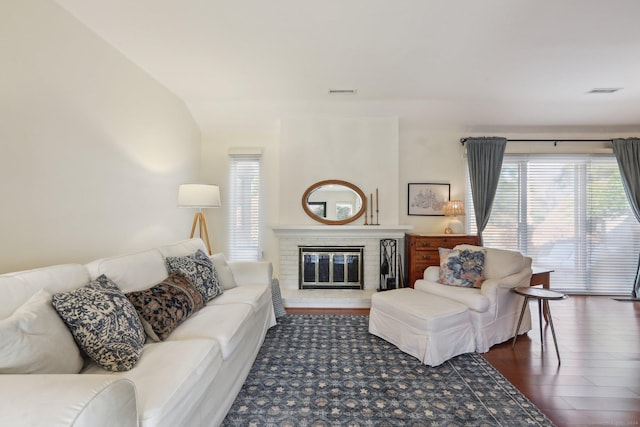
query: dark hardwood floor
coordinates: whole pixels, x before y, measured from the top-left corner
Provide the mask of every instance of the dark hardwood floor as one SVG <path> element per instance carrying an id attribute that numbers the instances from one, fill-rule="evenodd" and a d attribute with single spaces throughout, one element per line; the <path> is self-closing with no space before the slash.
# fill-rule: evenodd
<path id="1" fill-rule="evenodd" d="M 559 345 L 562 364 L 558 364 L 550 328 L 543 321 L 543 330 L 545 349 L 541 351 L 536 302 L 531 302 L 533 329 L 527 334 L 518 338 L 515 349 L 511 350 L 511 342 L 495 345 L 489 352 L 484 354 L 485 358 L 538 407 L 559 427 L 594 426 L 640 426 L 640 302 L 619 302 L 609 297 L 591 296 L 570 296 L 567 300 L 549 302 Z M 367 309 L 290 309 L 286 310 L 290 314 L 312 313 L 369 314 Z"/>

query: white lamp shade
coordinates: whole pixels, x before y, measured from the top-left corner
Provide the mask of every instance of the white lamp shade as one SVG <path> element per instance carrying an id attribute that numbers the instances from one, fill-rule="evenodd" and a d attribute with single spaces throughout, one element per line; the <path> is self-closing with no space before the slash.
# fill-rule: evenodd
<path id="1" fill-rule="evenodd" d="M 444 212 L 445 216 L 456 216 L 465 215 L 464 204 L 462 200 L 451 200 L 445 203 Z"/>
<path id="2" fill-rule="evenodd" d="M 217 185 L 199 184 L 183 184 L 179 186 L 178 201 L 178 207 L 207 208 L 221 207 L 219 187 Z"/>

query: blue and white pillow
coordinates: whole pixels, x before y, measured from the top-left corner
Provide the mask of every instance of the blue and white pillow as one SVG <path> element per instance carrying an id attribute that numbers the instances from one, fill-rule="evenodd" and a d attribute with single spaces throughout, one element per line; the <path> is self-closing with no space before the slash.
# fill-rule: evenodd
<path id="1" fill-rule="evenodd" d="M 281 292 L 278 279 L 274 278 L 271 283 L 272 297 L 272 301 L 274 309 L 275 317 L 278 318 L 282 317 L 286 315 L 286 311 L 283 305 L 282 297 L 281 296 Z"/>
<path id="2" fill-rule="evenodd" d="M 67 292 L 52 294 L 52 304 L 71 332 L 75 340 L 88 356 L 104 369 L 112 371 L 125 371 L 133 368 L 141 356 L 143 346 L 145 342 L 145 333 L 135 308 L 114 282 L 102 275 L 84 287 Z"/>
<path id="3" fill-rule="evenodd" d="M 439 248 L 440 263 L 439 278 L 440 283 L 453 286 L 467 287 L 471 288 L 476 287 L 480 287 L 485 278 L 484 275 L 484 267 L 486 250 L 453 249 Z"/>
<path id="4" fill-rule="evenodd" d="M 220 282 L 215 268 L 210 258 L 201 249 L 195 253 L 190 255 L 178 257 L 167 257 L 165 260 L 169 274 L 178 271 L 185 275 L 195 286 L 202 295 L 205 303 L 210 301 L 223 293 L 223 288 Z"/>

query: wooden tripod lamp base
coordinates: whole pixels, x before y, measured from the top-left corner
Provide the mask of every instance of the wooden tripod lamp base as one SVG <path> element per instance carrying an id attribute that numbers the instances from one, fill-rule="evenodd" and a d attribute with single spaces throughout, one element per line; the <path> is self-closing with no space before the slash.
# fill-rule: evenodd
<path id="1" fill-rule="evenodd" d="M 205 217 L 202 211 L 203 208 L 217 208 L 221 206 L 219 188 L 217 185 L 203 184 L 180 184 L 178 194 L 178 207 L 193 208 L 199 209 L 194 216 L 191 231 L 190 238 L 194 237 L 196 226 L 199 230 L 199 237 L 205 240 L 209 255 L 213 255 L 212 251 Z"/>
<path id="2" fill-rule="evenodd" d="M 199 237 L 204 239 L 206 243 L 209 255 L 213 255 L 211 246 L 209 238 L 209 235 L 206 222 L 206 218 L 203 212 L 200 211 L 194 214 L 194 217 L 191 230 L 190 238 L 193 238 L 195 233 L 196 227 L 198 227 L 199 231 Z"/>

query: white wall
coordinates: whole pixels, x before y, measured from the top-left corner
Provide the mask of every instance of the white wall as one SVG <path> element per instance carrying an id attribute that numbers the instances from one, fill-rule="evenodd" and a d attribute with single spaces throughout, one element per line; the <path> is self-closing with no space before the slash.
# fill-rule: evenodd
<path id="1" fill-rule="evenodd" d="M 0 195 L 0 273 L 64 262 L 82 262 L 127 251 L 142 250 L 154 245 L 188 237 L 192 212 L 176 208 L 177 187 L 181 183 L 198 180 L 200 133 L 184 103 L 50 0 L 22 0 L 0 2 Z"/>
<path id="2" fill-rule="evenodd" d="M 262 174 L 263 184 L 262 205 L 264 210 L 263 239 L 265 243 L 263 249 L 264 259 L 276 262 L 278 253 L 277 244 L 270 226 L 278 223 L 278 208 L 280 171 L 279 148 L 279 123 L 274 121 L 272 128 L 268 131 L 253 132 L 249 131 L 225 132 L 203 135 L 201 166 L 203 182 L 220 185 L 221 201 L 221 208 L 205 210 L 213 252 L 227 252 L 229 238 L 226 226 L 229 222 L 228 204 L 229 174 L 229 150 L 234 149 L 254 149 L 259 148 L 262 152 Z"/>
<path id="3" fill-rule="evenodd" d="M 277 276 L 278 272 L 278 241 L 270 228 L 274 225 L 302 225 L 319 224 L 306 216 L 301 205 L 302 194 L 312 183 L 327 179 L 343 179 L 358 185 L 368 196 L 379 187 L 380 203 L 380 223 L 386 225 L 412 225 L 415 232 L 441 233 L 447 225 L 445 217 L 420 217 L 407 215 L 407 183 L 412 182 L 435 182 L 451 184 L 451 197 L 464 198 L 465 167 L 464 152 L 459 140 L 463 132 L 449 131 L 441 132 L 425 129 L 401 129 L 397 117 L 329 117 L 325 115 L 302 117 L 286 117 L 278 121 L 274 120 L 270 129 L 248 132 L 227 130 L 223 133 L 203 135 L 202 168 L 204 181 L 221 185 L 223 209 L 207 211 L 207 216 L 215 252 L 226 250 L 228 240 L 225 226 L 228 216 L 225 206 L 225 191 L 228 187 L 228 153 L 230 148 L 259 147 L 263 148 L 263 163 L 265 222 L 263 229 L 264 239 L 264 258 L 274 262 Z M 365 223 L 363 217 L 354 224 Z M 248 117 L 247 128 L 251 129 L 251 122 Z"/>
<path id="4" fill-rule="evenodd" d="M 449 221 L 445 216 L 409 216 L 407 207 L 408 201 L 408 183 L 439 183 L 450 184 L 450 195 L 452 200 L 465 200 L 466 159 L 464 155 L 464 148 L 458 140 L 465 135 L 461 132 L 429 130 L 430 129 L 401 129 L 400 160 L 400 204 L 401 213 L 400 220 L 402 224 L 414 226 L 413 232 L 424 233 L 443 233 Z"/>
<path id="5" fill-rule="evenodd" d="M 336 179 L 349 182 L 360 188 L 369 200 L 379 189 L 379 223 L 386 225 L 398 225 L 398 119 L 394 117 L 315 117 L 284 118 L 281 123 L 280 158 L 280 190 L 278 222 L 274 225 L 318 224 L 308 217 L 302 208 L 301 197 L 308 187 L 317 182 L 329 179 Z M 364 224 L 364 216 L 352 223 L 359 225 Z"/>

